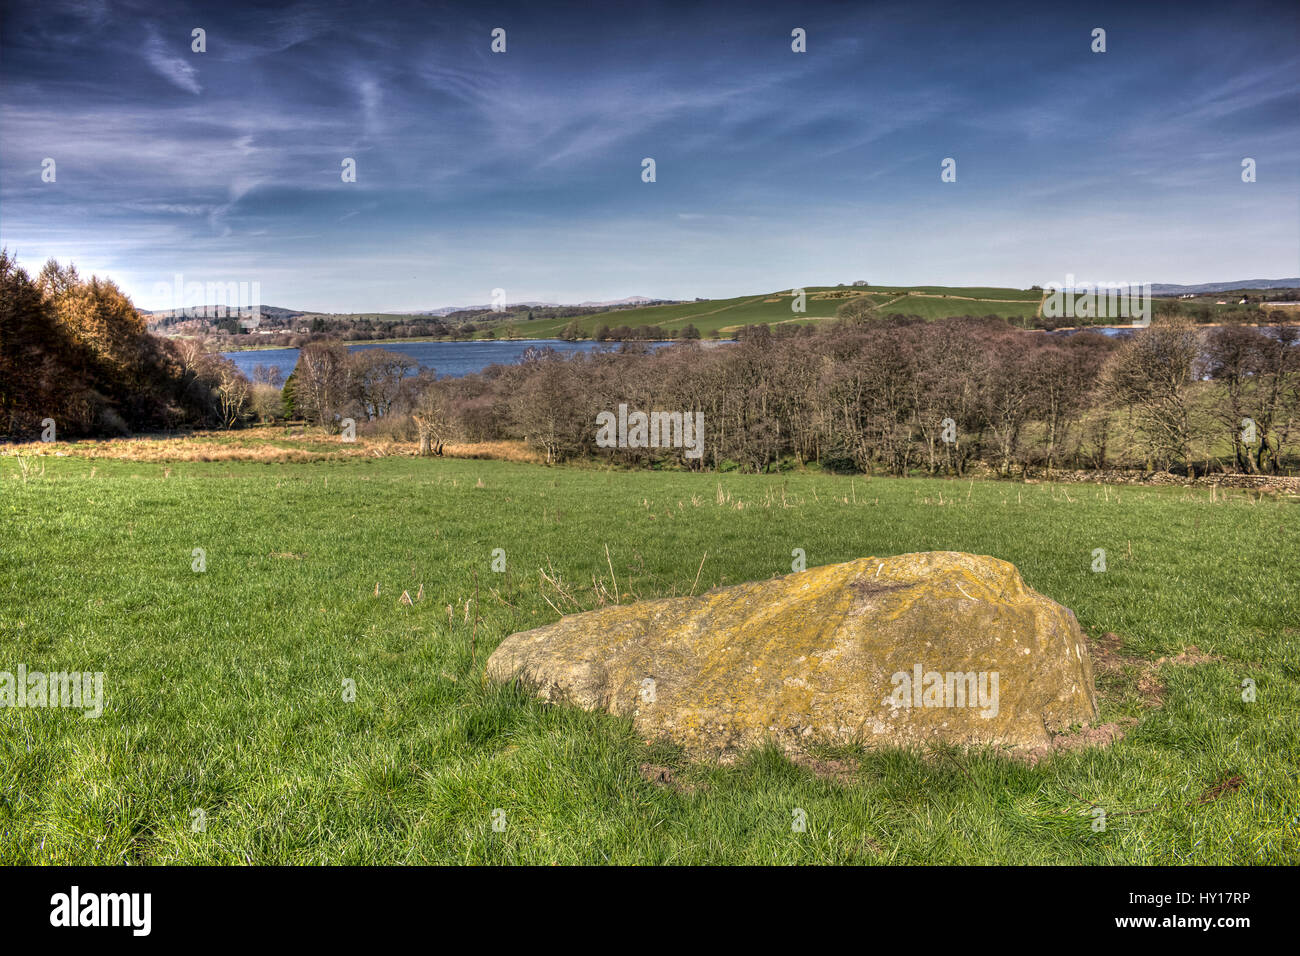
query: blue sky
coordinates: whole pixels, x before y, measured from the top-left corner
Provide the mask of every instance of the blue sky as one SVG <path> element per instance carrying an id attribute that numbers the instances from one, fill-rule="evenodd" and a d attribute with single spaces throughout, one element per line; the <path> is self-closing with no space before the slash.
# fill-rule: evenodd
<path id="1" fill-rule="evenodd" d="M 0 25 L 0 241 L 30 269 L 52 256 L 117 280 L 142 308 L 167 307 L 152 291 L 160 281 L 260 282 L 262 303 L 326 311 L 415 309 L 488 302 L 498 286 L 510 300 L 580 301 L 628 296 L 717 297 L 836 282 L 1027 285 L 1079 280 L 1191 282 L 1300 276 L 1300 17 L 1294 4 L 892 4 L 577 5 L 388 3 L 45 2 L 6 5 Z M 792 28 L 807 30 L 807 53 L 791 52 Z M 490 52 L 492 28 L 507 30 L 505 54 Z M 340 181 L 344 157 L 357 160 L 357 183 Z M 1242 158 L 1257 160 L 1257 182 L 1241 182 Z M 206 29 L 207 53 L 191 52 L 193 28 Z M 956 159 L 957 182 L 940 182 L 942 160 Z M 657 182 L 641 182 L 642 158 L 655 158 Z M 1106 29 L 1106 53 L 1090 52 L 1094 27 Z M 57 182 L 41 182 L 44 158 L 56 160 Z"/>

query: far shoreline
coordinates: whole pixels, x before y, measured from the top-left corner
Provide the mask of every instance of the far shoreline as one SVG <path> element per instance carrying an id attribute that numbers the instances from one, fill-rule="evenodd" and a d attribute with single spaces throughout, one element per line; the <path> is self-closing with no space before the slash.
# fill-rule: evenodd
<path id="1" fill-rule="evenodd" d="M 454 344 L 495 343 L 557 343 L 592 342 L 598 345 L 618 346 L 625 342 L 635 344 L 654 344 L 658 343 L 681 344 L 688 341 L 706 346 L 738 341 L 734 338 L 680 340 L 676 339 L 637 339 L 596 341 L 588 338 L 571 340 L 556 338 L 534 338 L 520 339 L 498 338 L 453 339 L 437 337 L 416 337 L 413 338 L 343 341 L 344 347 L 372 345 L 422 343 L 426 342 Z M 222 353 L 271 351 L 299 349 L 303 346 L 281 345 L 252 345 L 217 349 Z"/>
<path id="2" fill-rule="evenodd" d="M 554 337 L 521 339 L 495 338 L 456 339 L 426 336 L 409 338 L 347 341 L 341 343 L 346 347 L 393 344 L 426 343 L 523 343 L 528 342 L 551 343 L 595 342 L 588 338 L 569 340 Z M 1143 325 L 1126 324 L 1122 325 L 1096 325 L 1059 327 L 1052 329 L 1031 328 L 1024 331 L 1048 333 L 1115 330 L 1126 331 L 1135 331 L 1148 327 Z M 739 341 L 733 337 L 729 338 L 680 340 L 674 339 L 643 339 L 609 340 L 595 344 L 617 346 L 625 342 L 639 344 L 694 342 L 706 347 L 711 345 Z M 247 345 L 217 349 L 222 353 L 274 351 L 298 349 L 302 346 L 282 345 Z M 1275 327 L 1298 326 L 1300 322 L 1279 323 L 1251 323 L 1248 327 Z M 1212 329 L 1225 327 L 1225 323 L 1197 323 L 1196 328 Z"/>

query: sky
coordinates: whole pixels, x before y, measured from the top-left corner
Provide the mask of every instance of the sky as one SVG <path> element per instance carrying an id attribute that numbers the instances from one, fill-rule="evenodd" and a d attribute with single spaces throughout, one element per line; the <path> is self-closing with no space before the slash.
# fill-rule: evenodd
<path id="1" fill-rule="evenodd" d="M 325 312 L 414 310 L 488 303 L 499 288 L 508 302 L 723 297 L 842 282 L 1013 286 L 1084 281 L 1189 283 L 1300 276 L 1300 5 L 1274 4 L 815 3 L 629 4 L 248 3 L 135 0 L 0 2 L 0 243 L 32 272 L 51 257 L 116 281 L 143 309 L 171 308 L 173 282 L 258 282 L 261 304 Z M 806 53 L 792 50 L 794 29 L 806 31 Z M 1255 182 L 1242 182 L 1243 159 L 1255 160 Z M 343 160 L 355 160 L 356 182 L 343 182 Z M 505 52 L 492 52 L 494 29 L 505 30 Z M 955 182 L 942 181 L 944 159 L 955 160 Z M 192 50 L 194 29 L 205 30 L 205 52 Z M 1105 52 L 1093 52 L 1095 28 L 1105 30 Z M 655 182 L 643 181 L 644 159 L 654 159 Z"/>

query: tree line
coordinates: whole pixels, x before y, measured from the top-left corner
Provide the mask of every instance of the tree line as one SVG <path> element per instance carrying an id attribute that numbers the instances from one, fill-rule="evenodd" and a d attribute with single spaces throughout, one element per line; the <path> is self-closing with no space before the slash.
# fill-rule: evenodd
<path id="1" fill-rule="evenodd" d="M 1294 459 L 1300 392 L 1300 350 L 1295 327 L 1227 326 L 1204 330 L 1185 317 L 1165 316 L 1121 340 L 1086 331 L 1063 337 L 1018 329 L 997 318 L 923 321 L 898 316 L 823 327 L 747 326 L 734 344 L 708 348 L 692 341 L 656 351 L 632 342 L 619 349 L 563 356 L 548 349 L 532 349 L 518 364 L 493 366 L 476 375 L 442 379 L 397 353 L 374 350 L 349 354 L 340 344 L 316 343 L 305 349 L 284 393 L 293 410 L 327 427 L 349 416 L 367 430 L 421 443 L 422 453 L 436 453 L 445 441 L 525 440 L 551 462 L 585 458 L 633 464 L 761 472 L 786 463 L 881 474 L 967 475 L 977 470 L 1005 476 L 1123 467 L 1196 473 L 1214 469 L 1275 474 Z M 672 448 L 597 448 L 595 417 L 621 404 L 644 411 L 702 412 L 705 416 L 704 455 L 692 463 Z"/>
<path id="2" fill-rule="evenodd" d="M 419 443 L 420 454 L 438 454 L 447 442 L 525 441 L 550 461 L 591 459 L 632 465 L 754 471 L 801 465 L 888 475 L 1050 474 L 1064 469 L 1279 473 L 1295 465 L 1300 388 L 1300 328 L 1287 325 L 1198 326 L 1193 317 L 1161 310 L 1150 326 L 1118 339 L 1086 331 L 1064 336 L 1020 329 L 997 317 L 928 320 L 870 314 L 814 326 L 748 326 L 732 344 L 703 343 L 688 334 L 671 347 L 654 349 L 637 335 L 600 351 L 563 356 L 550 349 L 530 349 L 522 361 L 459 378 L 441 378 L 402 353 L 381 349 L 350 350 L 336 339 L 308 342 L 283 389 L 275 371 L 262 366 L 250 381 L 198 341 L 156 338 L 119 287 L 50 260 L 34 280 L 0 251 L 0 437 L 35 438 L 51 418 L 63 437 L 217 427 L 302 418 L 331 429 L 350 417 L 366 432 Z M 597 416 L 623 405 L 645 412 L 704 414 L 703 455 L 690 461 L 669 447 L 607 448 L 596 446 Z"/>

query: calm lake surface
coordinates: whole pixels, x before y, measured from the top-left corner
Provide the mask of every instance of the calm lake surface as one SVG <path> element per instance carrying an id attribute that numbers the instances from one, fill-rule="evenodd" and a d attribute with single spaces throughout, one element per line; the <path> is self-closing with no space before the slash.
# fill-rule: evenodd
<path id="1" fill-rule="evenodd" d="M 410 356 L 418 365 L 435 369 L 439 376 L 459 377 L 481 371 L 491 364 L 509 364 L 517 362 L 530 347 L 541 348 L 549 347 L 563 355 L 600 349 L 617 350 L 620 343 L 598 343 L 591 341 L 568 342 L 556 340 L 487 340 L 483 341 L 448 341 L 400 342 L 348 346 L 350 351 L 379 348 L 387 349 Z M 222 352 L 250 379 L 257 364 L 278 367 L 286 379 L 297 364 L 299 349 L 286 349 Z M 653 347 L 661 347 L 672 343 L 653 343 Z"/>

